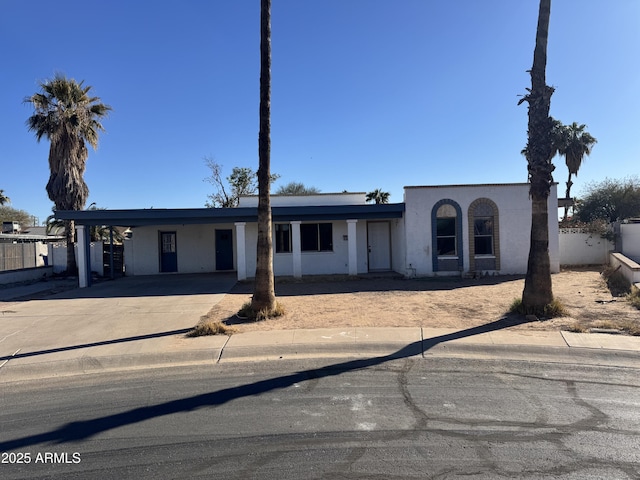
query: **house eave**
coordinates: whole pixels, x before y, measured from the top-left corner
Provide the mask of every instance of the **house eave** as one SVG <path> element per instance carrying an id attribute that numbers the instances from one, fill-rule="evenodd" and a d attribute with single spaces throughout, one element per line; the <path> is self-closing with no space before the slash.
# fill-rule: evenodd
<path id="1" fill-rule="evenodd" d="M 257 208 L 251 207 L 233 208 L 166 209 L 97 210 L 67 211 L 55 211 L 55 218 L 61 220 L 72 220 L 78 225 L 105 225 L 133 227 L 137 226 L 160 225 L 209 224 L 243 222 L 257 222 Z M 405 203 L 389 204 L 309 206 L 290 206 L 272 207 L 272 218 L 274 222 L 280 222 L 297 220 L 304 221 L 321 221 L 352 219 L 368 219 L 401 218 L 405 210 Z"/>

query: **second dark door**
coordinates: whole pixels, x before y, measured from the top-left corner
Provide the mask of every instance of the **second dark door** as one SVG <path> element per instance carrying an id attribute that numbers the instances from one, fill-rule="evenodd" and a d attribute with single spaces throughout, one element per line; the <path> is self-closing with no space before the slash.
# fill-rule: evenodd
<path id="1" fill-rule="evenodd" d="M 216 263 L 216 270 L 233 270 L 233 251 L 232 230 L 228 229 L 221 230 L 217 229 L 215 231 L 215 243 L 216 255 L 215 259 Z"/>

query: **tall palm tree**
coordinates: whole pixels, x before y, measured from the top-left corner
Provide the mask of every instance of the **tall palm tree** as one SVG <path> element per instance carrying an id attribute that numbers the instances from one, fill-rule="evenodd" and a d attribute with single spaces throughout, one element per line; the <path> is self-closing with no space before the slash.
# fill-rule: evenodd
<path id="1" fill-rule="evenodd" d="M 525 310 L 532 313 L 541 313 L 553 300 L 549 253 L 548 208 L 548 200 L 553 182 L 552 174 L 554 167 L 551 161 L 554 155 L 553 134 L 554 120 L 549 116 L 550 102 L 554 89 L 546 84 L 547 45 L 551 0 L 540 0 L 533 65 L 530 71 L 532 86 L 518 104 L 528 101 L 528 142 L 524 151 L 527 159 L 532 205 L 532 215 L 530 247 L 527 270 L 522 298 L 522 305 Z"/>
<path id="2" fill-rule="evenodd" d="M 0 189 L 0 205 L 4 205 L 8 203 L 10 203 L 10 198 L 4 194 L 4 190 Z"/>
<path id="3" fill-rule="evenodd" d="M 387 204 L 389 200 L 390 193 L 382 191 L 381 189 L 375 189 L 375 190 L 366 194 L 366 202 L 375 201 L 375 204 Z"/>
<path id="4" fill-rule="evenodd" d="M 573 184 L 572 179 L 572 175 L 577 175 L 585 155 L 590 155 L 591 151 L 597 140 L 592 135 L 585 131 L 587 125 L 583 124 L 579 126 L 577 122 L 573 123 L 560 129 L 560 133 L 558 141 L 558 153 L 564 156 L 568 170 L 568 179 L 566 183 L 566 191 L 565 198 L 570 198 L 570 191 Z M 568 215 L 568 206 L 564 206 L 564 220 L 566 220 Z"/>
<path id="5" fill-rule="evenodd" d="M 88 156 L 87 143 L 95 149 L 98 143 L 98 132 L 105 130 L 100 122 L 112 108 L 100 102 L 100 98 L 89 96 L 91 88 L 57 73 L 53 78 L 40 83 L 41 91 L 24 100 L 33 105 L 35 112 L 26 122 L 29 130 L 34 132 L 38 142 L 44 137 L 50 141 L 49 159 L 50 177 L 46 187 L 49 198 L 54 202 L 56 210 L 80 210 L 84 207 L 89 191 L 83 177 Z M 67 272 L 72 273 L 77 270 L 73 241 L 75 225 L 73 221 L 68 221 L 65 227 L 67 246 Z"/>
<path id="6" fill-rule="evenodd" d="M 272 220 L 270 200 L 270 109 L 271 87 L 271 0 L 261 0 L 260 82 L 259 133 L 259 166 L 257 174 L 258 180 L 258 223 L 257 256 L 254 291 L 250 308 L 255 312 L 263 311 L 269 313 L 274 311 L 276 306 L 273 269 Z"/>

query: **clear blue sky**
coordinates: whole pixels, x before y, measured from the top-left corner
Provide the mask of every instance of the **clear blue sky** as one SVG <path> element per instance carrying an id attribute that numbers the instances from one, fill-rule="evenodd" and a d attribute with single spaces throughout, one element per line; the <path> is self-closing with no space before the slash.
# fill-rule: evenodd
<path id="1" fill-rule="evenodd" d="M 404 185 L 420 185 L 527 181 L 526 163 L 520 152 L 526 143 L 527 107 L 516 103 L 529 85 L 539 0 L 272 0 L 272 171 L 282 175 L 276 186 L 297 180 L 325 192 L 387 190 L 393 202 L 401 202 Z M 230 172 L 233 166 L 257 167 L 259 76 L 259 0 L 101 1 L 2 0 L 0 43 L 4 46 L 0 71 L 0 187 L 12 200 L 12 205 L 44 220 L 53 206 L 44 190 L 48 177 L 48 141 L 37 142 L 24 123 L 33 110 L 21 101 L 38 90 L 38 82 L 61 72 L 94 87 L 92 92 L 113 108 L 97 151 L 90 151 L 85 179 L 90 189 L 89 203 L 108 208 L 202 208 L 212 187 L 203 180 L 209 173 L 202 158 L 212 156 Z M 599 141 L 581 169 L 573 191 L 577 195 L 587 182 L 638 174 L 640 162 L 640 0 L 552 0 L 547 82 L 555 88 L 550 113 L 564 123 L 583 122 Z M 565 182 L 567 173 L 563 159 L 556 163 L 555 180 Z"/>

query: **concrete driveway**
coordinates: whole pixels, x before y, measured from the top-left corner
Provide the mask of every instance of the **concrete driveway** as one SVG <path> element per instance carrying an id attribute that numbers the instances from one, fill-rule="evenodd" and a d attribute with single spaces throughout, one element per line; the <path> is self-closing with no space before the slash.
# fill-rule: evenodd
<path id="1" fill-rule="evenodd" d="M 38 300 L 0 302 L 0 380 L 6 370 L 16 366 L 34 368 L 45 367 L 44 363 L 69 361 L 77 363 L 79 368 L 96 369 L 99 357 L 113 357 L 126 361 L 127 356 L 138 356 L 146 354 L 166 354 L 178 349 L 185 340 L 184 334 L 198 322 L 236 283 L 235 273 L 127 277 L 96 284 L 89 288 L 71 290 Z M 220 339 L 206 337 L 200 341 L 202 349 L 211 349 Z"/>

